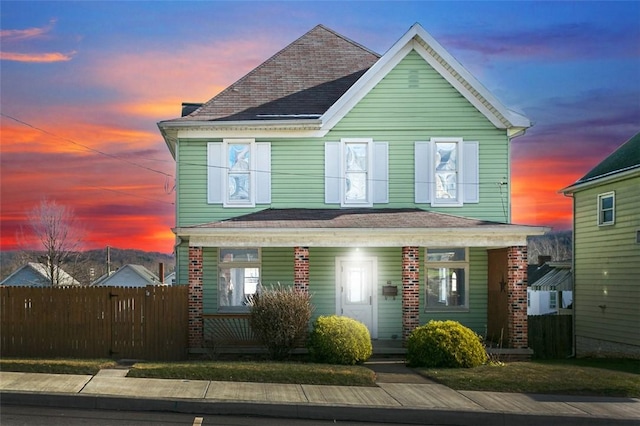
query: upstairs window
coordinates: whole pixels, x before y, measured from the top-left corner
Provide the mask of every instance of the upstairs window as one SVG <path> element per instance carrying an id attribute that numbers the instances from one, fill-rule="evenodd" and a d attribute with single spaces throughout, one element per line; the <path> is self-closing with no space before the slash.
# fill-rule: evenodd
<path id="1" fill-rule="evenodd" d="M 388 142 L 375 142 L 369 138 L 346 138 L 338 142 L 325 142 L 325 204 L 339 204 L 343 207 L 371 207 L 375 203 L 388 203 Z"/>
<path id="2" fill-rule="evenodd" d="M 599 194 L 598 197 L 598 226 L 609 225 L 613 225 L 615 222 L 615 192 L 607 192 L 609 193 Z"/>
<path id="3" fill-rule="evenodd" d="M 257 204 L 267 204 L 271 202 L 271 160 L 270 143 L 264 142 L 257 143 L 252 139 L 227 139 L 222 142 L 210 142 L 207 147 L 208 202 L 212 204 L 221 203 L 225 207 L 253 207 Z"/>
<path id="4" fill-rule="evenodd" d="M 468 250 L 464 248 L 439 248 L 431 249 L 427 248 L 426 275 L 427 282 L 425 299 L 427 311 L 441 311 L 468 310 Z"/>
<path id="5" fill-rule="evenodd" d="M 414 154 L 415 158 L 415 203 L 427 203 L 437 207 L 452 207 L 461 206 L 466 203 L 479 203 L 479 144 L 475 141 L 465 141 L 461 138 L 453 137 L 435 137 L 427 141 L 416 142 Z"/>
<path id="6" fill-rule="evenodd" d="M 260 251 L 256 248 L 221 248 L 219 251 L 218 286 L 218 306 L 220 311 L 244 311 L 249 309 L 249 305 L 251 300 L 258 290 L 260 282 Z"/>

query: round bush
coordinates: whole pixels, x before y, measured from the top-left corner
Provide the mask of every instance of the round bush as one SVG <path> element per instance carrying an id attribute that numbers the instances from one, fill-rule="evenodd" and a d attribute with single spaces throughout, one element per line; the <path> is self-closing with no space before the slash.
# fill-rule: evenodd
<path id="1" fill-rule="evenodd" d="M 330 315 L 332 316 L 319 316 L 314 323 L 309 342 L 309 353 L 314 361 L 324 363 L 352 365 L 366 361 L 372 355 L 372 346 L 369 331 L 363 323 L 344 316 Z"/>
<path id="2" fill-rule="evenodd" d="M 438 321 L 432 320 L 425 325 L 417 327 L 411 334 L 407 341 L 407 364 L 412 367 L 425 367 L 470 368 L 484 364 L 487 360 L 486 350 L 479 335 L 456 321 Z"/>

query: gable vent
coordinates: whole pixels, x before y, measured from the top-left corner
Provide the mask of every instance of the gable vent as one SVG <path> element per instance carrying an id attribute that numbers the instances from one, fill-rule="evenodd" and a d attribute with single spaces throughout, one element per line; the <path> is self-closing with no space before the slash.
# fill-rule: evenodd
<path id="1" fill-rule="evenodd" d="M 420 81 L 419 74 L 418 70 L 409 70 L 408 79 L 408 88 L 414 89 L 420 87 Z"/>

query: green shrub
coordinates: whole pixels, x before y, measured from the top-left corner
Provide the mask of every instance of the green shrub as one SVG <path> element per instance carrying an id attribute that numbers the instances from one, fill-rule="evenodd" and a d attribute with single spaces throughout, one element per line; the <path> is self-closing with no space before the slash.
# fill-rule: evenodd
<path id="1" fill-rule="evenodd" d="M 438 321 L 432 320 L 425 325 L 417 327 L 411 334 L 407 341 L 407 364 L 412 367 L 439 367 L 456 368 L 460 367 L 469 368 L 484 364 L 487 360 L 486 350 L 479 335 L 456 321 Z"/>
<path id="2" fill-rule="evenodd" d="M 309 340 L 309 353 L 314 361 L 324 363 L 352 365 L 366 361 L 372 355 L 372 346 L 369 332 L 366 326 L 360 322 L 344 316 L 331 315 L 318 317 L 315 322 Z"/>
<path id="3" fill-rule="evenodd" d="M 258 338 L 267 349 L 271 359 L 278 360 L 286 358 L 296 346 L 303 345 L 308 332 L 309 323 L 313 309 L 310 299 L 310 294 L 277 284 L 268 289 L 264 289 L 252 298 L 250 314 L 250 325 Z"/>

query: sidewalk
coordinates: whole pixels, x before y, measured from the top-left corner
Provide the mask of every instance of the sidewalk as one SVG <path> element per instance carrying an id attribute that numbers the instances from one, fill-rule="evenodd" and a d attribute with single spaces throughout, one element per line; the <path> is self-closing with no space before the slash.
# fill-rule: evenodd
<path id="1" fill-rule="evenodd" d="M 378 375 L 378 387 L 352 387 L 282 384 L 126 378 L 127 369 L 102 370 L 96 375 L 37 374 L 12 372 L 0 372 L 1 405 L 31 405 L 91 409 L 182 412 L 203 415 L 234 415 L 326 420 L 406 423 L 410 424 L 461 425 L 587 425 L 640 424 L 640 398 L 608 398 L 522 394 L 453 390 L 445 386 L 393 371 L 385 372 L 384 367 Z"/>

